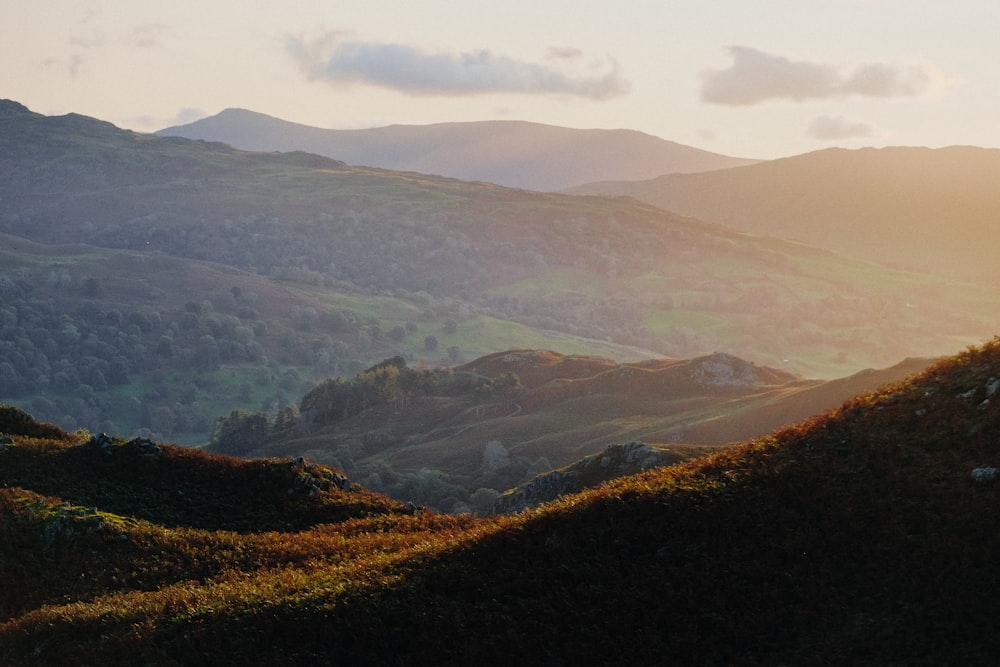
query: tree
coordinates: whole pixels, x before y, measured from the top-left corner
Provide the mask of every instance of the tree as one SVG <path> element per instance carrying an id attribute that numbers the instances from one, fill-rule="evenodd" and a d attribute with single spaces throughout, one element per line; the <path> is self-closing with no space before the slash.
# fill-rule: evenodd
<path id="1" fill-rule="evenodd" d="M 499 441 L 491 440 L 485 445 L 482 457 L 482 468 L 488 472 L 495 472 L 507 467 L 510 465 L 510 458 L 508 450 Z"/>
<path id="2" fill-rule="evenodd" d="M 470 495 L 469 502 L 476 515 L 483 516 L 489 516 L 493 514 L 496 502 L 501 494 L 496 489 L 481 487 Z"/>
<path id="3" fill-rule="evenodd" d="M 439 344 L 437 338 L 432 335 L 427 335 L 424 340 L 424 349 L 429 352 L 433 352 L 437 350 Z"/>
<path id="4" fill-rule="evenodd" d="M 210 442 L 209 448 L 217 452 L 239 456 L 244 455 L 264 445 L 272 429 L 266 414 L 260 413 L 251 413 L 233 410 L 228 416 L 220 417 L 216 422 Z"/>
<path id="5" fill-rule="evenodd" d="M 504 398 L 505 408 L 509 409 L 514 401 L 524 388 L 519 378 L 515 373 L 505 372 L 500 375 L 493 380 L 493 384 L 494 390 L 500 393 Z"/>

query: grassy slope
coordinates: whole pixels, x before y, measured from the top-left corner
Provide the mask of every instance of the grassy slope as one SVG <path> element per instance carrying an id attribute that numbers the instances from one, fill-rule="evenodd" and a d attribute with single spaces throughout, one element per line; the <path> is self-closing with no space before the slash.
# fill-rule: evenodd
<path id="1" fill-rule="evenodd" d="M 1000 457 L 995 438 L 1000 416 L 994 394 L 1000 371 L 1000 340 L 950 359 L 905 383 L 854 399 L 826 415 L 691 463 L 645 472 L 515 517 L 487 520 L 393 513 L 285 534 L 194 533 L 185 529 L 155 529 L 162 541 L 153 550 L 141 536 L 153 528 L 127 521 L 104 535 L 81 529 L 45 539 L 50 502 L 14 488 L 3 489 L 4 568 L 37 585 L 34 595 L 14 599 L 5 591 L 4 608 L 17 610 L 0 628 L 1 657 L 9 663 L 122 661 L 152 664 L 310 664 L 337 661 L 371 664 L 496 662 L 496 657 L 539 664 L 648 661 L 706 664 L 989 664 L 1000 647 L 993 623 L 997 613 L 998 483 L 971 480 L 971 469 Z M 88 579 L 65 588 L 63 604 L 38 607 L 37 591 L 61 578 L 57 567 L 93 550 L 100 554 Z M 135 558 L 162 564 L 159 574 L 133 584 L 106 576 L 113 566 L 124 567 Z M 186 579 L 169 564 L 178 551 L 213 565 L 208 576 Z M 214 547 L 198 552 L 199 540 Z"/>
<path id="2" fill-rule="evenodd" d="M 932 356 L 990 336 L 1000 308 L 1000 293 L 921 274 L 890 271 L 777 240 L 736 233 L 622 198 L 578 197 L 524 191 L 417 174 L 357 168 L 306 154 L 253 154 L 217 144 L 139 135 L 79 116 L 52 118 L 20 113 L 0 121 L 0 182 L 7 207 L 0 230 L 53 244 L 70 241 L 154 251 L 230 264 L 266 275 L 305 274 L 315 279 L 352 282 L 370 295 L 392 293 L 417 302 L 420 290 L 454 306 L 459 325 L 475 313 L 497 318 L 684 358 L 721 350 L 812 377 L 838 377 L 868 367 L 883 367 L 907 356 Z"/>
<path id="3" fill-rule="evenodd" d="M 289 439 L 271 439 L 266 446 L 249 454 L 256 456 L 306 455 L 345 468 L 352 479 L 364 481 L 387 465 L 397 472 L 412 473 L 431 468 L 470 493 L 483 486 L 501 491 L 526 481 L 534 474 L 565 466 L 614 444 L 638 440 L 649 443 L 691 443 L 717 446 L 755 437 L 837 406 L 851 396 L 912 375 L 930 364 L 930 360 L 911 360 L 897 366 L 836 381 L 805 380 L 761 367 L 747 367 L 760 375 L 756 382 L 740 387 L 694 381 L 692 376 L 723 356 L 691 360 L 652 360 L 622 365 L 601 357 L 571 356 L 537 350 L 520 350 L 486 356 L 459 367 L 459 371 L 493 378 L 513 371 L 525 387 L 516 397 L 516 405 L 471 394 L 453 397 L 417 398 L 404 405 L 377 406 L 328 428 L 304 429 Z M 490 472 L 485 471 L 484 448 L 492 441 L 508 449 L 510 457 L 527 463 Z M 526 474 L 526 466 L 544 467 Z M 418 499 L 438 507 L 433 499 Z M 736 368 L 746 362 L 730 361 Z"/>
<path id="4" fill-rule="evenodd" d="M 699 174 L 670 174 L 646 181 L 596 183 L 576 189 L 589 194 L 626 195 L 681 213 L 726 224 L 738 229 L 793 239 L 867 260 L 946 276 L 993 283 L 998 276 L 992 260 L 998 249 L 995 231 L 998 208 L 1000 150 L 954 145 L 946 148 L 896 147 L 857 150 L 829 149 L 739 168 Z"/>
<path id="5" fill-rule="evenodd" d="M 135 399 L 142 396 L 147 414 L 162 406 L 177 409 L 177 393 L 188 392 L 183 409 L 206 413 L 211 422 L 235 409 L 255 411 L 277 393 L 282 375 L 291 370 L 300 380 L 295 387 L 281 390 L 293 404 L 315 383 L 334 373 L 335 367 L 315 364 L 309 353 L 323 341 L 340 340 L 344 350 L 339 369 L 358 369 L 395 354 L 406 355 L 414 366 L 441 364 L 450 346 L 458 346 L 467 359 L 521 344 L 560 348 L 567 352 L 597 353 L 633 361 L 653 354 L 633 347 L 548 331 L 488 316 L 467 318 L 450 333 L 443 327 L 450 314 L 398 298 L 363 293 L 346 285 L 324 288 L 274 280 L 217 263 L 89 246 L 52 246 L 37 244 L 14 236 L 0 235 L 0 273 L 16 277 L 17 284 L 0 308 L 43 304 L 61 314 L 50 329 L 55 334 L 69 321 L 85 339 L 90 335 L 105 343 L 116 342 L 104 327 L 106 313 L 125 318 L 125 323 L 112 329 L 116 335 L 125 330 L 131 313 L 156 313 L 161 322 L 136 340 L 150 352 L 146 358 L 133 361 L 128 383 L 95 391 L 105 417 L 87 420 L 72 413 L 73 401 L 86 390 L 62 393 L 53 386 L 31 390 L 26 382 L 19 383 L 18 392 L 6 395 L 0 387 L 0 401 L 16 403 L 69 429 L 79 427 L 133 435 L 143 424 Z M 252 316 L 239 315 L 238 324 L 254 329 L 266 359 L 260 362 L 189 363 L 183 358 L 199 346 L 199 337 L 210 332 L 205 323 L 220 317 L 232 318 L 250 309 Z M 338 311 L 360 322 L 375 322 L 383 332 L 415 322 L 419 330 L 397 342 L 384 335 L 362 348 L 355 340 L 355 325 L 344 331 L 328 330 L 319 324 L 305 325 L 294 318 L 295 310 L 312 309 L 321 314 Z M 197 432 L 156 433 L 161 438 L 187 445 L 204 444 L 210 435 L 208 427 Z M 157 342 L 164 333 L 174 339 L 175 354 L 169 359 L 156 354 Z M 183 322 L 188 305 L 212 304 L 192 326 Z M 440 342 L 435 352 L 424 349 L 424 337 L 434 334 Z M 56 363 L 63 350 L 49 351 L 48 365 Z M 163 384 L 187 390 L 161 395 Z M 232 295 L 233 289 L 250 296 L 237 304 Z M 46 411 L 40 404 L 55 401 L 60 406 Z M 65 275 L 65 285 L 50 279 L 55 274 Z M 89 293 L 83 287 L 91 282 L 100 288 Z M 113 414 L 114 428 L 102 425 Z M 13 315 L 3 322 L 19 322 Z"/>

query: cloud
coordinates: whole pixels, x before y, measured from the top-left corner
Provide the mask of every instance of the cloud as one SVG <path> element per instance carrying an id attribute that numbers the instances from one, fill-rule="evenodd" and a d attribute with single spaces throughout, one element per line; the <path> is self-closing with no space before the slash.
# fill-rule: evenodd
<path id="1" fill-rule="evenodd" d="M 701 99 L 706 102 L 725 105 L 754 105 L 768 100 L 781 99 L 799 102 L 811 99 L 824 99 L 857 96 L 877 98 L 915 97 L 932 91 L 943 78 L 934 67 L 924 64 L 863 63 L 848 71 L 837 65 L 792 60 L 745 46 L 733 46 L 728 49 L 733 59 L 732 66 L 723 70 L 708 70 L 702 73 Z"/>
<path id="2" fill-rule="evenodd" d="M 177 125 L 190 123 L 204 118 L 208 115 L 207 112 L 200 108 L 188 107 L 182 107 L 174 117 L 171 123 Z"/>
<path id="3" fill-rule="evenodd" d="M 598 71 L 579 72 L 552 65 L 524 61 L 498 54 L 486 49 L 459 53 L 439 51 L 435 52 L 404 44 L 369 43 L 350 40 L 342 33 L 331 32 L 312 40 L 296 37 L 287 38 L 286 48 L 302 70 L 311 79 L 336 85 L 357 83 L 378 86 L 413 95 L 462 96 L 495 93 L 543 94 L 563 94 L 598 100 L 613 98 L 628 93 L 629 83 L 622 75 L 618 63 L 610 58 L 598 63 Z M 561 64 L 580 61 L 579 54 L 573 50 L 562 48 L 549 51 L 549 57 L 557 56 Z"/>
<path id="4" fill-rule="evenodd" d="M 170 32 L 169 26 L 161 23 L 148 23 L 134 26 L 125 38 L 127 43 L 131 46 L 142 49 L 163 47 L 163 37 Z"/>
<path id="5" fill-rule="evenodd" d="M 876 128 L 872 124 L 862 121 L 854 121 L 839 115 L 833 116 L 824 115 L 817 117 L 812 121 L 807 130 L 807 135 L 812 138 L 822 140 L 839 140 L 871 137 L 876 134 Z"/>

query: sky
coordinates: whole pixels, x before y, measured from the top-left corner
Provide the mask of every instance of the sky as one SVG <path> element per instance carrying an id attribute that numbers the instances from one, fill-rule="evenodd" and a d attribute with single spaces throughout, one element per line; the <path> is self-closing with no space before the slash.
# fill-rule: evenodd
<path id="1" fill-rule="evenodd" d="M 975 145 L 1000 148 L 1000 3 L 996 0 L 623 0 L 617 4 L 604 0 L 324 0 L 169 0 L 0 0 L 0 98 L 12 99 L 46 116 L 80 112 L 142 133 L 190 122 L 233 106 L 316 127 L 350 129 L 400 124 L 509 119 L 580 128 L 630 129 L 726 155 L 770 159 L 830 147 Z"/>

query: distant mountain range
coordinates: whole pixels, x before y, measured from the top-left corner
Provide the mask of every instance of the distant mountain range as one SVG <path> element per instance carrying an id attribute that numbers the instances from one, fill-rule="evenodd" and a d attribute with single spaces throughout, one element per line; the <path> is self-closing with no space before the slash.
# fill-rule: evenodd
<path id="1" fill-rule="evenodd" d="M 698 174 L 671 174 L 644 181 L 594 183 L 571 190 L 581 194 L 626 195 L 675 212 L 725 224 L 744 231 L 791 239 L 883 265 L 1000 285 L 1000 190 L 1000 149 L 957 146 L 938 149 L 904 147 L 850 150 L 830 149 L 743 167 Z"/>
<path id="2" fill-rule="evenodd" d="M 244 109 L 227 109 L 216 115 L 189 124 L 163 129 L 156 134 L 227 143 L 247 151 L 306 151 L 353 164 L 490 182 L 510 187 L 554 191 L 598 180 L 638 180 L 676 172 L 700 172 L 750 164 L 756 160 L 724 156 L 630 130 L 581 130 L 520 121 L 494 121 L 432 124 L 419 126 L 401 125 L 368 129 L 348 130 L 323 129 L 289 122 Z"/>

